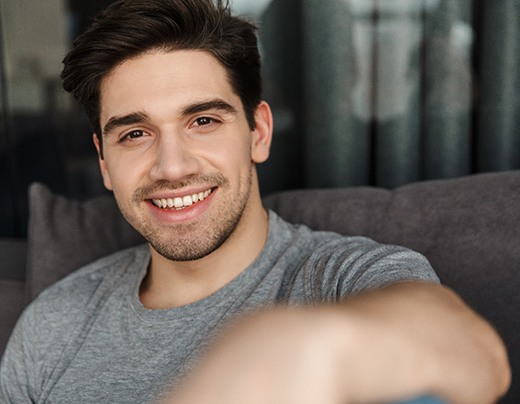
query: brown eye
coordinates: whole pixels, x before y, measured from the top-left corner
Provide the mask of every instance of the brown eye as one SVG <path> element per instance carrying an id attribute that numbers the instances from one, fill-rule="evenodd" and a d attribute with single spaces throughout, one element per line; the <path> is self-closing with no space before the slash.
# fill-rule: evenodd
<path id="1" fill-rule="evenodd" d="M 210 124 L 214 122 L 215 121 L 211 118 L 207 117 L 200 117 L 202 118 L 197 118 L 194 123 L 198 126 L 205 126 Z"/>
<path id="2" fill-rule="evenodd" d="M 139 130 L 135 130 L 130 132 L 126 135 L 126 136 L 131 139 L 133 139 L 138 138 L 143 136 L 143 131 Z"/>
<path id="3" fill-rule="evenodd" d="M 123 136 L 121 138 L 119 141 L 121 143 L 126 141 L 135 139 L 140 138 L 144 136 L 144 131 L 140 130 L 133 130 L 127 133 Z"/>

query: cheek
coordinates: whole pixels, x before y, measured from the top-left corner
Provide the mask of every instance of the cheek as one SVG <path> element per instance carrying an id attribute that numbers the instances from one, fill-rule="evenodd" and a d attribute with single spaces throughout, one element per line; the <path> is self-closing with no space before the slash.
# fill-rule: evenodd
<path id="1" fill-rule="evenodd" d="M 224 153 L 223 153 L 219 159 L 221 167 L 227 171 L 229 175 L 233 175 L 233 173 L 237 173 L 234 175 L 242 176 L 246 173 L 250 171 L 252 163 L 251 156 L 251 149 L 246 145 L 234 145 Z"/>
<path id="2" fill-rule="evenodd" d="M 212 165 L 227 170 L 230 174 L 234 171 L 241 171 L 245 167 L 251 165 L 251 142 L 248 141 L 247 134 L 241 132 L 240 137 L 236 135 L 225 138 L 221 137 L 218 140 L 204 146 L 204 152 L 200 154 L 207 161 Z"/>
<path id="3" fill-rule="evenodd" d="M 118 194 L 124 193 L 128 189 L 134 186 L 139 176 L 140 168 L 135 159 L 129 162 L 127 162 L 124 158 L 111 156 L 112 157 L 107 159 L 105 173 L 103 176 L 106 187 Z M 117 161 L 117 164 L 113 163 Z"/>

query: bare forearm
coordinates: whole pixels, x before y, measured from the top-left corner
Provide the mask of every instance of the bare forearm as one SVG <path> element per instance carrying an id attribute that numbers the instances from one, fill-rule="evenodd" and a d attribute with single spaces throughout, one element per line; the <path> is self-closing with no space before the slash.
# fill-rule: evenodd
<path id="1" fill-rule="evenodd" d="M 492 403 L 507 390 L 510 376 L 507 358 L 503 344 L 494 330 L 450 291 L 438 285 L 411 283 L 403 283 L 363 294 L 336 305 L 326 305 L 304 308 L 277 308 L 249 316 L 239 322 L 223 335 L 185 386 L 175 393 L 170 403 L 279 403 L 317 403 L 338 404 L 397 400 L 429 393 L 453 403 Z"/>
<path id="2" fill-rule="evenodd" d="M 345 323 L 351 333 L 351 340 L 345 347 L 346 356 L 353 356 L 358 368 L 352 370 L 352 385 L 347 386 L 354 401 L 365 401 L 365 394 L 381 393 L 381 397 L 374 397 L 369 399 L 389 399 L 388 394 L 432 393 L 450 402 L 471 403 L 490 403 L 506 392 L 510 379 L 510 372 L 505 348 L 497 333 L 481 318 L 472 311 L 451 291 L 441 286 L 429 284 L 403 283 L 361 295 L 346 302 L 337 308 L 345 311 Z M 368 348 L 357 350 L 363 343 Z"/>

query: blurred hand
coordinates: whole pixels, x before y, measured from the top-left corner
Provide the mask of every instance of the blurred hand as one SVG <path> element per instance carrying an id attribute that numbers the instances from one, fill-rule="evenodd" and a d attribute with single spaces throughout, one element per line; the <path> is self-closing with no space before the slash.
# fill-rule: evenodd
<path id="1" fill-rule="evenodd" d="M 207 403 L 218 404 L 283 404 L 342 404 L 346 402 L 344 395 L 347 377 L 342 370 L 341 347 L 348 335 L 342 324 L 331 312 L 329 316 L 325 310 L 314 316 L 313 311 L 293 309 L 278 309 L 255 314 L 239 322 L 222 335 L 204 360 L 187 381 L 168 398 L 164 403 L 179 404 Z"/>

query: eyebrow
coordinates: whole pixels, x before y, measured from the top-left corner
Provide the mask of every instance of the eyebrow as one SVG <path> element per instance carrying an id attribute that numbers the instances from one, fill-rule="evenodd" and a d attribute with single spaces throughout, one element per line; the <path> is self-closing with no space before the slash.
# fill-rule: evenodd
<path id="1" fill-rule="evenodd" d="M 189 105 L 182 109 L 181 114 L 184 116 L 186 116 L 194 114 L 211 110 L 219 110 L 230 113 L 237 114 L 237 109 L 225 101 L 219 98 L 200 102 Z"/>
<path id="2" fill-rule="evenodd" d="M 149 120 L 149 118 L 147 114 L 141 112 L 132 113 L 127 115 L 121 116 L 116 116 L 109 119 L 107 123 L 103 126 L 102 133 L 105 135 L 109 133 L 118 127 L 127 125 L 131 125 L 135 124 L 142 123 Z"/>
<path id="3" fill-rule="evenodd" d="M 181 111 L 181 116 L 187 116 L 211 110 L 219 110 L 234 114 L 238 113 L 235 107 L 223 100 L 219 98 L 195 103 L 185 106 Z M 117 127 L 142 123 L 150 120 L 147 114 L 143 112 L 137 112 L 122 116 L 116 116 L 109 119 L 108 121 L 103 127 L 102 133 L 107 134 L 114 130 Z"/>

